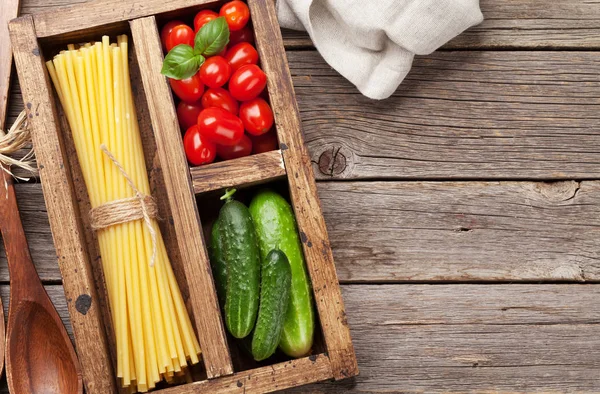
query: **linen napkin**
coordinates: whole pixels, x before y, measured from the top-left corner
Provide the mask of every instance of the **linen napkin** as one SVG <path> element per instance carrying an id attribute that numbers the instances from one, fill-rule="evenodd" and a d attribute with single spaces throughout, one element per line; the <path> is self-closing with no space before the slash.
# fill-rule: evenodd
<path id="1" fill-rule="evenodd" d="M 276 0 L 279 22 L 282 27 L 307 31 L 317 49 L 329 65 L 355 85 L 362 94 L 373 99 L 383 99 L 388 97 L 394 92 L 410 70 L 414 56 L 429 54 L 468 28 L 481 22 L 484 19 L 479 7 L 479 0 Z"/>

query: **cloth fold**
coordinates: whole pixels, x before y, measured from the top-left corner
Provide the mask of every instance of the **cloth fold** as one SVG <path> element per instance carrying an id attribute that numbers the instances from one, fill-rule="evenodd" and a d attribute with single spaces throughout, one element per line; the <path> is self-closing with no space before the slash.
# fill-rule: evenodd
<path id="1" fill-rule="evenodd" d="M 370 98 L 381 99 L 389 97 L 397 88 L 409 71 L 415 54 L 422 55 L 429 54 L 468 28 L 480 23 L 483 19 L 478 0 L 288 0 L 277 0 L 277 9 L 279 22 L 282 27 L 307 31 L 316 47 L 328 64 L 355 85 L 361 93 Z"/>

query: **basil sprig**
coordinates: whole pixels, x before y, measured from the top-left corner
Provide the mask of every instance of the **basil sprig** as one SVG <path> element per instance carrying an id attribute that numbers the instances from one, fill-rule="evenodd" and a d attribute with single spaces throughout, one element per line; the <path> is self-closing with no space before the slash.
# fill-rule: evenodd
<path id="1" fill-rule="evenodd" d="M 170 78 L 178 80 L 185 79 L 191 77 L 197 73 L 200 67 L 204 62 L 206 56 L 212 56 L 221 52 L 229 42 L 229 38 L 230 32 L 226 21 L 224 17 L 218 17 L 204 25 L 196 35 L 193 49 L 190 45 L 184 44 L 180 44 L 171 49 L 165 57 L 161 71 L 162 74 Z"/>

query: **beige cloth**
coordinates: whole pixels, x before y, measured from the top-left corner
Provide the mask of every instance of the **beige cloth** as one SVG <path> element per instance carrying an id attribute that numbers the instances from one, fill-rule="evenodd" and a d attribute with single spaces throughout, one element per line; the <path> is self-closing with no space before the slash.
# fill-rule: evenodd
<path id="1" fill-rule="evenodd" d="M 383 99 L 389 97 L 397 88 L 409 71 L 415 54 L 424 55 L 429 54 L 466 29 L 481 22 L 484 19 L 479 7 L 479 0 L 277 0 L 278 19 L 282 27 L 307 31 L 316 47 L 328 64 L 355 85 L 362 94 L 373 99 Z"/>

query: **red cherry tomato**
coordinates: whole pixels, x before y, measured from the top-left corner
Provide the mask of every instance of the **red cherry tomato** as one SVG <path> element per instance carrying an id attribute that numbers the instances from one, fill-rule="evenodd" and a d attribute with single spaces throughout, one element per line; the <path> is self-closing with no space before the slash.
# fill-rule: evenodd
<path id="1" fill-rule="evenodd" d="M 216 19 L 219 15 L 215 12 L 210 10 L 200 10 L 196 15 L 194 19 L 194 31 L 197 33 L 204 25 L 212 20 Z"/>
<path id="2" fill-rule="evenodd" d="M 252 151 L 252 142 L 248 136 L 243 135 L 241 139 L 237 144 L 230 146 L 221 145 L 217 145 L 217 156 L 224 160 L 228 160 L 246 156 L 250 155 Z"/>
<path id="3" fill-rule="evenodd" d="M 229 27 L 230 31 L 237 31 L 242 29 L 247 23 L 250 17 L 250 12 L 248 6 L 243 2 L 238 0 L 234 0 L 224 4 L 221 8 L 219 15 L 225 17 Z"/>
<path id="4" fill-rule="evenodd" d="M 229 49 L 225 55 L 225 59 L 228 61 L 231 66 L 233 71 L 238 70 L 241 66 L 249 64 L 257 64 L 259 56 L 255 48 L 251 44 L 244 42 L 237 44 Z"/>
<path id="5" fill-rule="evenodd" d="M 203 108 L 217 107 L 225 110 L 235 115 L 238 115 L 238 110 L 239 106 L 238 102 L 234 99 L 228 91 L 222 88 L 209 88 L 204 94 L 201 101 Z"/>
<path id="6" fill-rule="evenodd" d="M 166 45 L 167 38 L 172 31 L 175 26 L 181 25 L 185 25 L 184 22 L 178 20 L 174 20 L 169 22 L 162 28 L 161 33 L 161 38 L 162 47 L 166 52 L 167 43 Z"/>
<path id="7" fill-rule="evenodd" d="M 192 29 L 188 26 L 184 24 L 180 24 L 173 27 L 171 31 L 167 36 L 165 44 L 166 44 L 166 50 L 169 51 L 174 47 L 181 44 L 185 44 L 189 45 L 193 47 L 195 35 Z"/>
<path id="8" fill-rule="evenodd" d="M 199 73 L 197 73 L 189 78 L 181 80 L 169 79 L 171 87 L 177 96 L 182 100 L 190 104 L 196 103 L 199 99 L 200 100 L 204 91 L 204 86 L 200 78 Z"/>
<path id="9" fill-rule="evenodd" d="M 255 99 L 248 101 L 242 103 L 240 107 L 239 116 L 243 123 L 246 131 L 250 134 L 256 136 L 266 133 L 272 127 L 274 119 L 272 110 L 267 102 L 261 98 L 255 98 Z"/>
<path id="10" fill-rule="evenodd" d="M 180 101 L 177 107 L 177 115 L 180 126 L 182 130 L 187 130 L 191 127 L 197 124 L 197 119 L 199 114 L 203 109 L 202 105 L 198 102 L 193 104 L 189 104 L 183 101 Z"/>
<path id="11" fill-rule="evenodd" d="M 222 51 L 217 54 L 219 56 L 224 57 L 227 52 L 228 48 L 228 45 L 225 45 Z"/>
<path id="12" fill-rule="evenodd" d="M 259 136 L 251 136 L 252 144 L 252 154 L 258 154 L 278 149 L 278 143 L 277 136 L 274 130 L 269 132 L 268 132 Z"/>
<path id="13" fill-rule="evenodd" d="M 218 56 L 214 56 L 205 60 L 205 61 L 200 68 L 200 78 L 204 84 L 211 88 L 215 88 L 220 87 L 228 81 L 231 74 L 231 67 L 225 58 Z"/>
<path id="14" fill-rule="evenodd" d="M 240 101 L 248 101 L 258 96 L 262 92 L 265 87 L 267 82 L 267 78 L 264 72 L 256 65 L 251 64 L 249 65 L 244 65 L 234 72 L 229 81 L 229 91 L 234 98 Z"/>
<path id="15" fill-rule="evenodd" d="M 186 132 L 183 139 L 186 156 L 189 162 L 194 165 L 200 165 L 210 163 L 214 161 L 216 156 L 216 145 L 205 137 L 199 132 L 199 127 L 196 125 L 189 128 Z"/>
<path id="16" fill-rule="evenodd" d="M 203 110 L 198 117 L 198 126 L 201 134 L 211 141 L 217 144 L 231 146 L 237 144 L 242 138 L 244 134 L 243 123 L 238 117 L 221 108 L 211 107 Z"/>
<path id="17" fill-rule="evenodd" d="M 254 45 L 254 36 L 252 31 L 250 27 L 247 25 L 240 30 L 234 31 L 230 31 L 229 45 L 235 45 L 241 42 L 246 42 Z"/>

